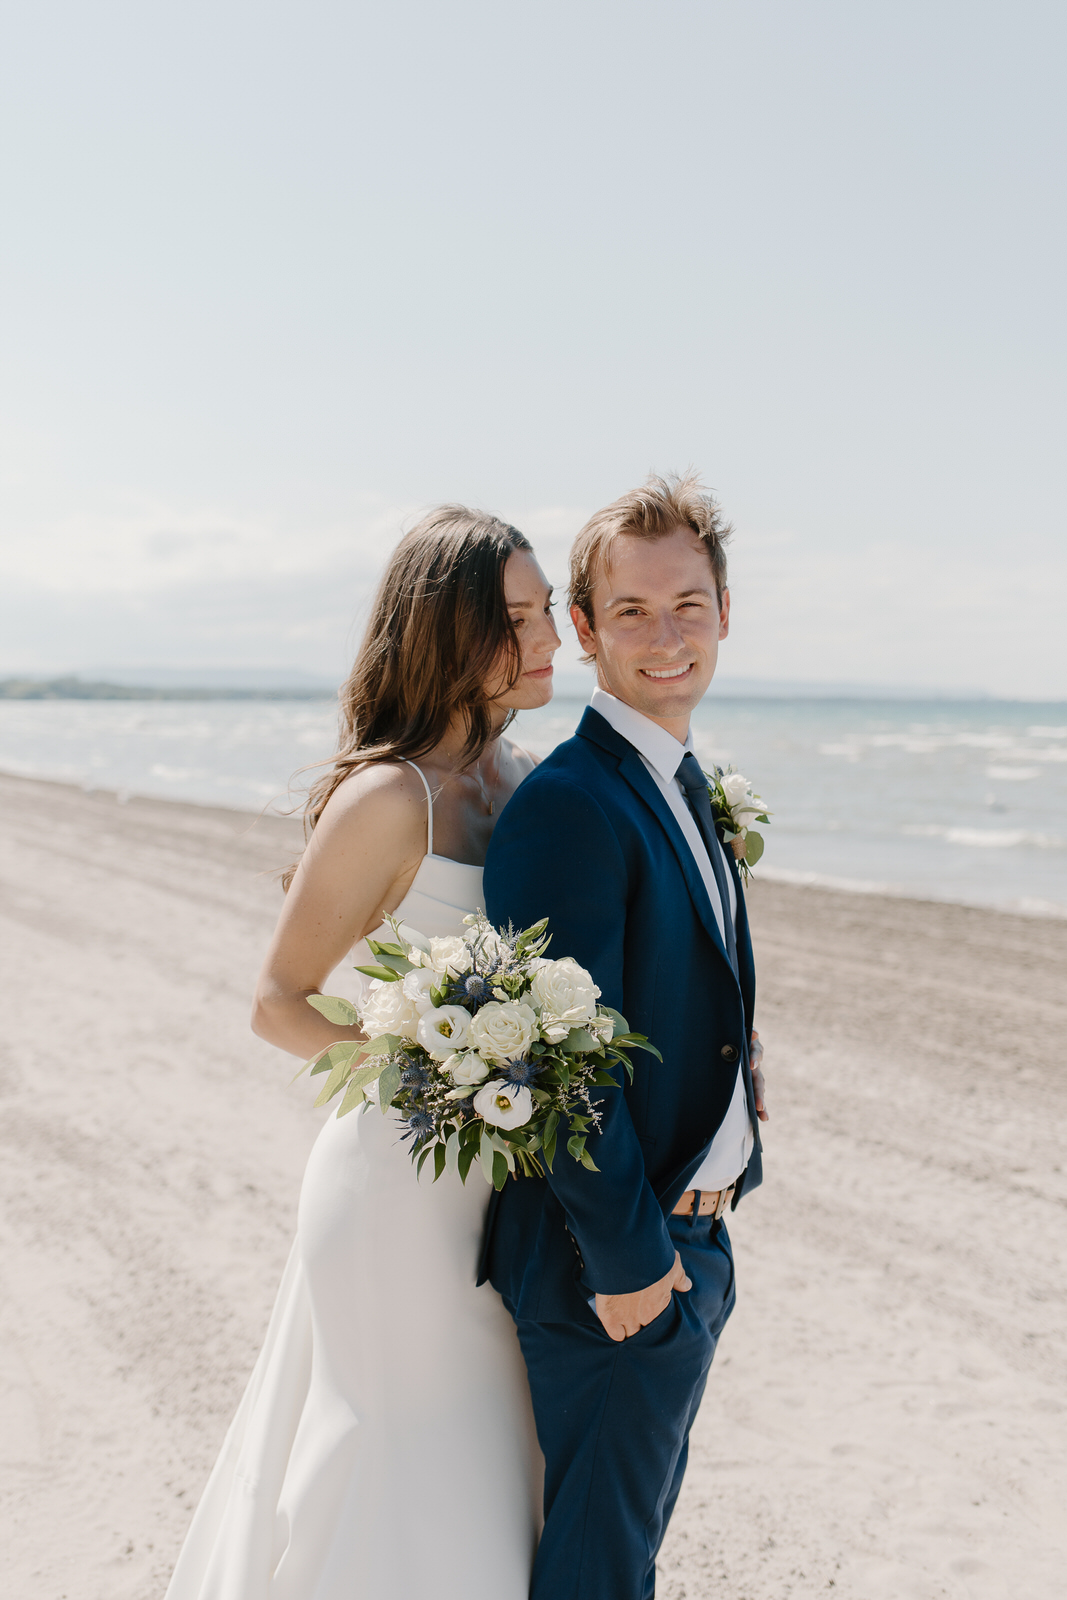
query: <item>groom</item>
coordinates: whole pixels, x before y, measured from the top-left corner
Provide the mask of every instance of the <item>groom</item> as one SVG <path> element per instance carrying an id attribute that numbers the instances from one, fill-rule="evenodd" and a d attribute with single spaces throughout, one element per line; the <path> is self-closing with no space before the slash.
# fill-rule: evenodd
<path id="1" fill-rule="evenodd" d="M 754 973 L 744 902 L 735 862 L 716 835 L 704 778 L 691 748 L 688 719 L 710 684 L 729 615 L 723 524 L 716 504 L 691 476 L 650 481 L 595 515 L 578 536 L 571 557 L 571 615 L 582 646 L 596 665 L 597 685 L 577 731 L 525 780 L 505 810 L 492 838 L 485 869 L 486 910 L 492 923 L 520 928 L 548 916 L 552 957 L 571 956 L 591 971 L 601 995 L 660 1050 L 664 1061 L 638 1052 L 633 1085 L 602 1091 L 600 1130 L 588 1140 L 595 1174 L 559 1150 L 552 1175 L 509 1182 L 491 1204 L 481 1273 L 500 1291 L 518 1325 L 546 1467 L 544 1532 L 534 1569 L 530 1600 L 650 1600 L 655 1588 L 655 1559 L 684 1475 L 688 1441 L 717 1341 L 734 1303 L 733 1262 L 723 1212 L 760 1181 L 761 1049 L 752 1032 Z"/>

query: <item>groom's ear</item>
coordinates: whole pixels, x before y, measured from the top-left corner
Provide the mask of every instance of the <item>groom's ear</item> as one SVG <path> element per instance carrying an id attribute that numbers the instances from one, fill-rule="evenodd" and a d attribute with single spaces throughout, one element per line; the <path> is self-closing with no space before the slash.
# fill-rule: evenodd
<path id="1" fill-rule="evenodd" d="M 719 640 L 723 640 L 728 636 L 729 630 L 730 604 L 730 589 L 723 587 L 720 605 L 720 620 L 718 636 Z"/>
<path id="2" fill-rule="evenodd" d="M 570 610 L 570 617 L 580 644 L 586 655 L 596 655 L 596 634 L 583 609 L 578 605 L 571 605 Z"/>

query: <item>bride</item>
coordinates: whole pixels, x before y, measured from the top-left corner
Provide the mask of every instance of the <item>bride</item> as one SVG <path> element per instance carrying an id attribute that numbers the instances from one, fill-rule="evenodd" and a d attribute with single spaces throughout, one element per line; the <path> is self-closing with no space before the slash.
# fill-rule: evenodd
<path id="1" fill-rule="evenodd" d="M 258 1362 L 188 1534 L 166 1597 L 174 1600 L 525 1600 L 539 1524 L 540 1470 L 523 1362 L 511 1318 L 491 1287 L 475 1288 L 475 1266 L 489 1190 L 475 1169 L 465 1188 L 448 1172 L 436 1185 L 417 1180 L 395 1115 L 366 1106 L 340 1120 L 331 1114 L 312 1150 L 301 1191 L 296 1238 Z M 356 664 L 343 690 L 341 750 L 308 799 L 310 841 L 289 880 L 286 902 L 260 978 L 253 1019 L 254 1031 L 302 1059 L 359 1030 L 331 1025 L 306 1002 L 355 945 L 357 965 L 374 959 L 357 942 L 380 930 L 388 913 L 427 936 L 463 933 L 463 916 L 482 906 L 481 868 L 496 819 L 534 760 L 501 735 L 514 711 L 546 704 L 552 693 L 552 657 L 560 641 L 551 617 L 549 588 L 524 535 L 493 517 L 449 505 L 434 511 L 400 541 L 388 565 Z"/>

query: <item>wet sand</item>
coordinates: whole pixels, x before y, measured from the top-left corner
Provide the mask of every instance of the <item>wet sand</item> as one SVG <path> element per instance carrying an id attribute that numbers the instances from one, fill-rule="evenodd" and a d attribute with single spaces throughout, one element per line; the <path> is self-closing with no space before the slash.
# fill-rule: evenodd
<path id="1" fill-rule="evenodd" d="M 936 1596 L 1058 1600 L 1064 1588 L 1065 1303 L 1067 923 L 758 882 L 751 894 L 772 1120 L 765 1132 L 767 1180 L 731 1221 L 740 1290 L 696 1428 L 688 1477 L 661 1561 L 660 1600 L 769 1600 L 832 1593 L 854 1600 L 933 1600 Z M 253 1361 L 292 1235 L 301 1170 L 320 1121 L 305 1079 L 289 1088 L 294 1063 L 248 1032 L 248 998 L 280 897 L 270 873 L 299 847 L 296 822 L 137 799 L 0 776 L 0 967 L 5 1015 L 0 1045 L 0 1504 L 4 1523 L 0 1591 L 23 1600 L 154 1600 L 163 1593 L 181 1538 Z"/>

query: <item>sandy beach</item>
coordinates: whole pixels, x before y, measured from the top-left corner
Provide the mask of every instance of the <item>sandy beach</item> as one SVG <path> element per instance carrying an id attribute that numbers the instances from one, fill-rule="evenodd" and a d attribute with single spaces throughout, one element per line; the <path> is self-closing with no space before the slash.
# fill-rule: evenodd
<path id="1" fill-rule="evenodd" d="M 694 1438 L 689 1474 L 661 1562 L 661 1600 L 775 1600 L 832 1593 L 850 1600 L 1062 1600 L 1067 1553 L 1065 1207 L 1067 924 L 914 901 L 841 894 L 764 882 L 750 892 L 770 1101 L 765 1185 L 732 1220 L 739 1306 L 723 1338 Z M 294 1062 L 252 1037 L 247 1020 L 252 985 L 281 897 L 273 874 L 300 846 L 297 822 L 114 795 L 0 776 L 0 950 L 4 1007 L 0 1052 L 2 1263 L 0 1270 L 0 1592 L 14 1600 L 158 1600 L 257 1350 L 292 1236 L 301 1170 L 322 1117 L 306 1079 L 290 1087 Z"/>

